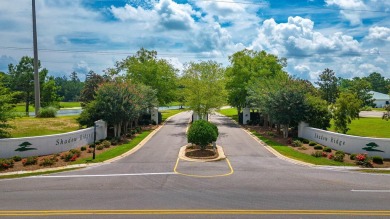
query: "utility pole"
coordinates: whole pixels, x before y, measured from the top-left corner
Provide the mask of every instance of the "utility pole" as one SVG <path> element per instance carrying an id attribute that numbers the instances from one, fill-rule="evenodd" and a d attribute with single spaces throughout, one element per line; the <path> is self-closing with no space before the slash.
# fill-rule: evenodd
<path id="1" fill-rule="evenodd" d="M 35 0 L 32 0 L 32 7 L 33 27 L 33 35 L 34 63 L 34 81 L 35 101 L 35 116 L 37 117 L 39 116 L 40 108 L 40 84 L 39 80 L 38 63 L 38 53 L 37 36 L 36 17 Z"/>

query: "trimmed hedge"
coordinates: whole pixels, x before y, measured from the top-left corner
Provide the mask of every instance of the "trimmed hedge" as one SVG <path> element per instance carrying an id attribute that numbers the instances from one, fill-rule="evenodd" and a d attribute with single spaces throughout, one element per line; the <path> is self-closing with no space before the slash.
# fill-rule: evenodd
<path id="1" fill-rule="evenodd" d="M 206 146 L 214 141 L 216 141 L 218 136 L 218 127 L 213 124 L 207 121 L 203 120 L 199 120 L 194 122 L 193 123 L 188 130 L 187 139 L 189 143 L 192 143 L 200 146 L 202 150 L 206 148 Z"/>

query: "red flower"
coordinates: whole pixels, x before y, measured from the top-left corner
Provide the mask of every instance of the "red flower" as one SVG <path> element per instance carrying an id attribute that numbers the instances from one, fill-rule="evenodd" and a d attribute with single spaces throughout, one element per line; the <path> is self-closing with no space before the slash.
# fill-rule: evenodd
<path id="1" fill-rule="evenodd" d="M 69 160 L 71 161 L 75 161 L 78 157 L 76 153 L 74 156 L 73 154 L 73 157 Z"/>

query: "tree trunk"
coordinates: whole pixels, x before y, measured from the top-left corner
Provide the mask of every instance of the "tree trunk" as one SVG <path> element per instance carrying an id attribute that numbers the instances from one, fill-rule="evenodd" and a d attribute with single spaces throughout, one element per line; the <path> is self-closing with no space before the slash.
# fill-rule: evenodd
<path id="1" fill-rule="evenodd" d="M 278 135 L 279 134 L 281 134 L 282 133 L 281 128 L 281 124 L 279 123 L 277 123 L 276 127 Z"/>
<path id="2" fill-rule="evenodd" d="M 288 138 L 288 132 L 289 126 L 290 125 L 286 124 L 284 125 L 283 126 L 283 138 Z"/>
<path id="3" fill-rule="evenodd" d="M 27 91 L 26 102 L 26 106 L 25 110 L 27 118 L 29 115 L 29 101 L 30 103 L 29 98 L 29 94 Z"/>

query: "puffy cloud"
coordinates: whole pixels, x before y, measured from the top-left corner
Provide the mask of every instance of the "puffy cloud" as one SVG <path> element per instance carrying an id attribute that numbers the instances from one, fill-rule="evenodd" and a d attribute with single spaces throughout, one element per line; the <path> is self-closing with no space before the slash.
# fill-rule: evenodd
<path id="1" fill-rule="evenodd" d="M 358 10 L 365 10 L 368 8 L 367 7 L 363 1 L 364 0 L 325 0 L 328 6 L 336 6 L 340 8 L 340 14 L 344 16 L 344 18 L 348 20 L 353 25 L 357 25 L 362 24 L 361 11 Z"/>
<path id="2" fill-rule="evenodd" d="M 324 55 L 328 54 L 349 55 L 361 52 L 359 42 L 355 40 L 351 36 L 345 35 L 339 32 L 329 36 L 324 36 L 322 33 L 314 31 L 314 22 L 309 19 L 298 17 L 289 17 L 287 23 L 276 23 L 274 19 L 265 20 L 262 27 L 258 31 L 258 36 L 251 46 L 252 48 L 261 50 L 264 49 L 276 54 L 295 57 L 304 56 L 308 56 L 318 54 Z"/>
<path id="3" fill-rule="evenodd" d="M 130 20 L 131 21 L 150 21 L 156 14 L 154 11 L 146 10 L 141 7 L 136 8 L 130 5 L 127 4 L 123 7 L 119 7 L 111 6 L 110 10 L 114 17 L 122 21 L 126 21 Z"/>
<path id="4" fill-rule="evenodd" d="M 373 27 L 369 28 L 369 36 L 368 34 L 367 39 L 371 40 L 375 40 L 386 41 L 390 42 L 390 28 L 384 27 L 374 26 L 376 27 Z"/>

